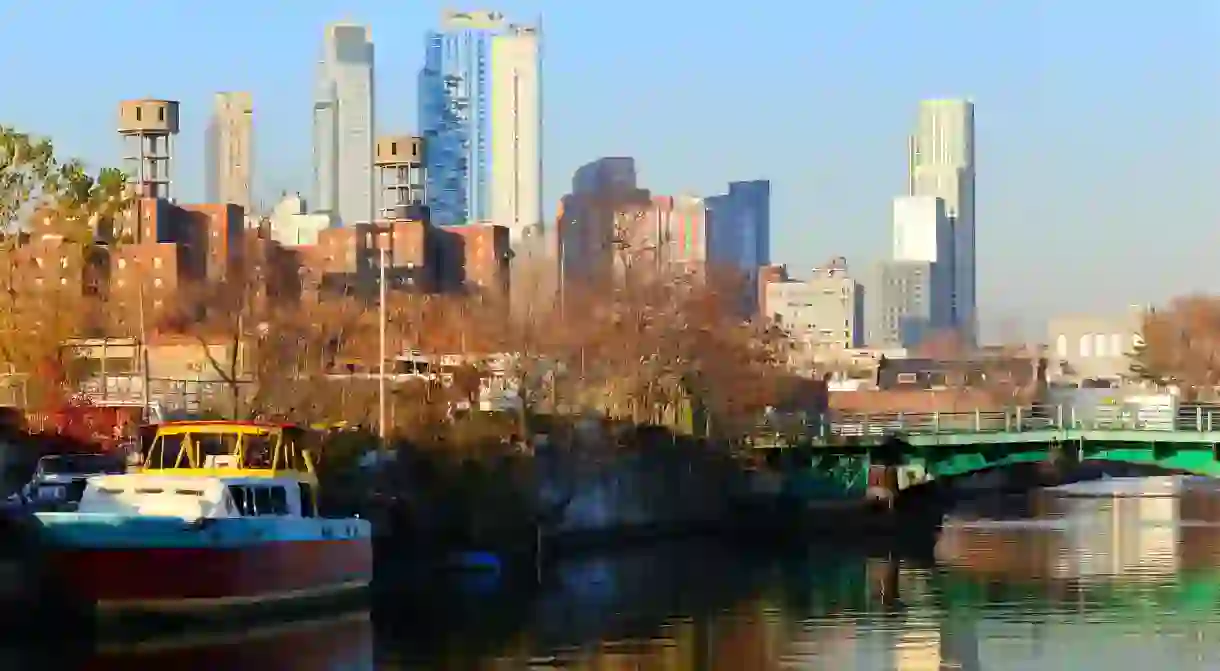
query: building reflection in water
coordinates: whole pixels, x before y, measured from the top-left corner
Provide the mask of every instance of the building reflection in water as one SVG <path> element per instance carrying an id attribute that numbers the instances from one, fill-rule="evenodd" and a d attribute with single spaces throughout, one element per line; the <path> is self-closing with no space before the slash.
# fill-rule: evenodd
<path id="1" fill-rule="evenodd" d="M 1112 576 L 1153 578 L 1171 576 L 1183 568 L 1183 544 L 1182 509 L 1192 495 L 1179 478 L 1150 478 L 1137 481 L 1103 481 L 1033 493 L 1032 519 L 1009 521 L 954 519 L 947 522 L 936 548 L 937 559 L 943 564 L 978 575 L 1014 580 L 1077 579 Z"/>

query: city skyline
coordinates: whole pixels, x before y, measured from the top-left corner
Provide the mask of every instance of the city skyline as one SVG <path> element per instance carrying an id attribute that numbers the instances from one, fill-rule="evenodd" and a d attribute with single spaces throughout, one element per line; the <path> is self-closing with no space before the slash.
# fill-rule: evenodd
<path id="1" fill-rule="evenodd" d="M 980 104 L 979 304 L 988 322 L 1022 318 L 1027 334 L 1052 313 L 1117 309 L 1215 285 L 1217 272 L 1199 258 L 1219 209 L 1205 185 L 1217 152 L 1216 101 L 1202 82 L 1214 80 L 1216 64 L 1209 58 L 1215 7 L 1175 7 L 1155 15 L 1125 10 L 1106 15 L 1109 39 L 1085 28 L 1096 18 L 1087 7 L 1010 7 L 987 14 L 937 1 L 920 7 L 874 12 L 839 6 L 799 40 L 783 25 L 753 51 L 723 49 L 731 35 L 759 27 L 758 20 L 714 12 L 693 15 L 664 10 L 643 25 L 629 19 L 636 6 L 578 15 L 560 4 L 505 5 L 513 16 L 546 15 L 548 63 L 547 92 L 547 209 L 564 193 L 573 168 L 599 155 L 633 155 L 642 167 L 640 182 L 662 193 L 714 193 L 726 179 L 759 174 L 774 182 L 774 260 L 800 270 L 831 254 L 846 254 L 855 267 L 884 255 L 889 203 L 905 181 L 901 154 L 915 101 L 926 96 L 968 95 Z M 84 10 L 70 21 L 56 20 L 45 6 L 14 6 L 6 18 L 15 54 L 30 44 L 19 28 L 55 20 L 66 42 L 84 50 L 150 33 L 170 37 L 186 53 L 209 53 L 209 57 L 166 59 L 141 70 L 97 73 L 79 87 L 69 115 L 54 101 L 64 93 L 24 71 L 15 78 L 27 95 L 10 103 L 9 124 L 53 137 L 62 151 L 101 166 L 114 163 L 113 100 L 151 96 L 181 100 L 184 113 L 175 190 L 184 201 L 201 200 L 203 123 L 214 91 L 252 90 L 261 122 L 258 200 L 266 206 L 281 191 L 309 191 L 308 107 L 319 32 L 324 24 L 343 17 L 308 1 L 294 15 L 263 13 L 278 26 L 270 41 L 218 18 L 239 5 L 219 3 L 209 17 L 183 8 L 160 7 L 130 22 L 122 11 Z M 374 26 L 380 56 L 398 70 L 379 74 L 378 112 L 390 114 L 387 130 L 414 129 L 411 74 L 420 62 L 419 34 L 434 24 L 441 7 L 426 3 L 408 8 L 356 1 L 348 6 L 353 19 Z M 746 99 L 791 80 L 797 73 L 811 85 L 797 95 L 801 115 L 774 115 L 750 133 L 734 133 L 743 116 L 735 106 L 701 104 L 700 91 L 713 91 L 714 81 L 747 77 Z M 935 26 L 962 35 L 952 48 L 920 48 L 914 36 Z M 1119 49 L 1113 35 L 1135 34 L 1136 26 L 1175 33 Z M 1033 260 L 1040 270 L 1013 292 L 1010 280 Z M 1150 76 L 1160 63 L 1187 63 L 1172 77 Z M 202 45 L 237 41 L 252 46 L 230 51 L 208 51 Z M 1133 77 L 1146 95 L 1118 97 Z M 689 29 L 677 36 L 662 28 L 681 19 Z M 1066 290 L 1082 272 L 1093 282 Z M 1145 226 L 1150 221 L 1173 221 L 1173 226 Z M 1154 105 L 1164 99 L 1181 100 L 1180 105 Z M 638 48 L 621 49 L 625 36 Z M 1141 265 L 1157 272 L 1130 273 Z"/>

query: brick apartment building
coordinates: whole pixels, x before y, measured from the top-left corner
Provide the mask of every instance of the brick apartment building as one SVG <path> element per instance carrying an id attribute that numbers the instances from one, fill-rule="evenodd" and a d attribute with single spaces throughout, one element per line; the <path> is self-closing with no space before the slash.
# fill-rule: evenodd
<path id="1" fill-rule="evenodd" d="M 186 288 L 228 281 L 247 284 L 257 300 L 280 303 L 340 294 L 374 299 L 378 289 L 380 245 L 387 244 L 387 272 L 389 289 L 429 292 L 483 291 L 507 294 L 511 251 L 507 227 L 481 224 L 438 229 L 425 221 L 396 220 L 320 230 L 316 245 L 285 246 L 275 240 L 267 224 L 246 229 L 244 209 L 235 205 L 202 204 L 178 205 L 163 199 L 144 198 L 93 246 L 64 238 L 52 217 L 34 217 L 29 232 L 13 245 L 9 270 L 14 293 L 29 297 L 53 295 L 61 302 L 89 295 L 102 299 L 104 318 L 93 326 L 117 335 L 134 335 L 138 329 L 138 297 L 143 290 L 146 323 L 153 323 Z"/>
<path id="2" fill-rule="evenodd" d="M 319 232 L 317 245 L 293 247 L 301 267 L 302 291 L 317 291 L 350 295 L 371 296 L 375 294 L 380 270 L 380 249 L 386 248 L 387 279 L 389 289 L 431 292 L 451 292 L 460 290 L 507 292 L 509 284 L 509 236 L 507 227 L 488 225 L 473 225 L 439 228 L 422 221 L 398 220 L 325 229 Z"/>

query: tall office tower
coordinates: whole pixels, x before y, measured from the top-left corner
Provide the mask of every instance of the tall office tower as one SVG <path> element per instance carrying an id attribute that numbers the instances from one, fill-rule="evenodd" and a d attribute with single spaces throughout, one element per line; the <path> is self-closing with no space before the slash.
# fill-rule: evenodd
<path id="1" fill-rule="evenodd" d="M 758 267 L 770 265 L 770 209 L 771 187 L 769 180 L 755 180 L 742 182 L 730 182 L 727 194 L 708 197 L 707 202 L 713 218 L 712 246 L 714 251 L 712 260 L 746 272 L 757 271 Z"/>
<path id="2" fill-rule="evenodd" d="M 582 166 L 575 171 L 572 178 L 572 194 L 579 195 L 587 194 L 628 192 L 635 191 L 637 187 L 637 173 L 633 157 L 602 157 Z"/>
<path id="3" fill-rule="evenodd" d="M 420 129 L 424 138 L 428 204 L 434 222 L 441 225 L 487 222 L 509 226 L 515 241 L 532 226 L 541 224 L 541 97 L 540 36 L 538 28 L 511 24 L 499 11 L 445 11 L 440 30 L 427 34 L 425 62 L 419 78 Z"/>
<path id="4" fill-rule="evenodd" d="M 908 196 L 934 196 L 942 199 L 953 231 L 953 324 L 970 343 L 975 342 L 978 334 L 976 262 L 974 103 L 964 100 L 927 100 L 920 103 L 915 133 L 909 138 L 909 175 Z"/>
<path id="5" fill-rule="evenodd" d="M 205 159 L 206 203 L 229 203 L 241 205 L 246 213 L 253 213 L 252 185 L 253 177 L 253 111 L 251 94 L 247 92 L 224 92 L 216 94 L 213 112 L 206 129 L 205 146 Z"/>
<path id="6" fill-rule="evenodd" d="M 173 151 L 173 138 L 179 133 L 179 105 L 177 101 L 151 99 L 126 100 L 120 103 L 118 131 L 123 141 L 123 169 L 133 182 L 137 192 L 141 197 L 171 199 Z"/>
<path id="7" fill-rule="evenodd" d="M 510 239 L 514 244 L 530 234 L 540 235 L 542 231 L 542 122 L 540 34 L 536 26 L 509 25 L 504 33 L 493 38 L 491 54 L 491 222 L 509 229 Z"/>
<path id="8" fill-rule="evenodd" d="M 895 267 L 901 267 L 904 262 L 927 263 L 926 294 L 922 299 L 928 312 L 925 326 L 927 330 L 938 330 L 953 327 L 954 267 L 955 243 L 952 226 L 946 211 L 944 199 L 934 196 L 907 196 L 894 199 L 892 214 L 892 261 L 899 262 Z M 880 297 L 873 294 L 872 298 L 876 300 Z"/>
<path id="9" fill-rule="evenodd" d="M 707 198 L 708 222 L 709 261 L 718 267 L 741 273 L 745 280 L 740 304 L 745 315 L 751 315 L 760 304 L 757 298 L 759 269 L 770 265 L 770 210 L 771 188 L 769 179 L 729 183 L 728 193 Z"/>
<path id="10" fill-rule="evenodd" d="M 313 130 L 314 206 L 316 211 L 328 212 L 338 217 L 341 226 L 375 220 L 374 143 L 374 49 L 367 26 L 348 24 L 331 24 L 326 30 L 321 60 L 318 64 L 313 112 Z"/>

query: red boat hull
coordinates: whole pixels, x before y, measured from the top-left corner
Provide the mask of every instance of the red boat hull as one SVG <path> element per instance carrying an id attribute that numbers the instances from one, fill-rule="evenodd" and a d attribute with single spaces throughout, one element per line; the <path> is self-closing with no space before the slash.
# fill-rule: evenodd
<path id="1" fill-rule="evenodd" d="M 366 587 L 372 579 L 372 548 L 367 538 L 361 539 L 268 542 L 236 548 L 187 547 L 183 548 L 53 548 L 45 558 L 46 583 L 71 600 L 105 610 L 174 611 L 257 604 L 295 599 L 317 598 Z"/>

